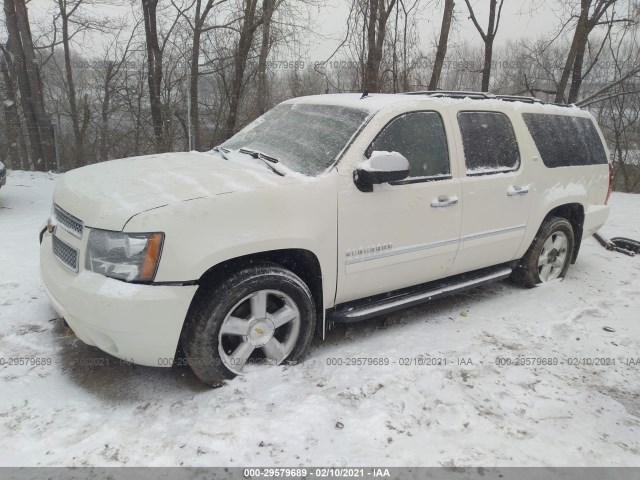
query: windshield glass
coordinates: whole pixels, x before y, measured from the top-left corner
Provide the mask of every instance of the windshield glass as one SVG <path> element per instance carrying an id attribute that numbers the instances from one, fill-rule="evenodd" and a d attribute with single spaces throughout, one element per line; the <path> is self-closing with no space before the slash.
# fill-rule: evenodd
<path id="1" fill-rule="evenodd" d="M 285 166 L 304 175 L 317 176 L 329 167 L 369 115 L 367 111 L 342 106 L 303 104 L 281 104 L 261 116 L 222 145 L 224 149 L 235 150 L 242 148 L 254 150 L 279 160 Z"/>

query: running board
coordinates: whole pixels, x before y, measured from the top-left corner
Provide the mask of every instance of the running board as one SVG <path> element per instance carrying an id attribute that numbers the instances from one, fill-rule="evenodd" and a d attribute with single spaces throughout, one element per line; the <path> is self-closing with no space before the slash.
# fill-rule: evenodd
<path id="1" fill-rule="evenodd" d="M 444 281 L 434 282 L 388 294 L 375 296 L 368 299 L 345 303 L 337 306 L 327 313 L 327 320 L 340 323 L 350 323 L 369 319 L 377 316 L 389 314 L 406 308 L 415 306 L 433 300 L 508 278 L 514 270 L 510 267 L 503 266 L 490 270 L 484 269 L 480 271 L 454 277 Z"/>

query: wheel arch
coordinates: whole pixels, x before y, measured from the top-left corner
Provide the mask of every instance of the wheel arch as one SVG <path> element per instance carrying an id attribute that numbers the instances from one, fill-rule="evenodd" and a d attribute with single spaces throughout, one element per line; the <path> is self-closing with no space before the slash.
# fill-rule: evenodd
<path id="1" fill-rule="evenodd" d="M 187 314 L 187 319 L 190 315 L 192 310 L 207 288 L 221 281 L 237 271 L 251 266 L 267 263 L 273 263 L 289 270 L 302 279 L 311 291 L 316 309 L 316 323 L 317 329 L 314 336 L 321 332 L 324 317 L 323 280 L 321 265 L 317 256 L 309 250 L 297 248 L 282 249 L 253 253 L 225 260 L 211 267 L 203 273 L 197 282 L 199 288 L 194 296 Z M 180 337 L 180 346 L 188 323 L 185 320 Z"/>
<path id="2" fill-rule="evenodd" d="M 581 244 L 583 232 L 585 215 L 584 210 L 584 206 L 580 203 L 575 202 L 560 205 L 555 207 L 549 211 L 543 220 L 543 222 L 551 217 L 560 217 L 569 221 L 572 226 L 574 233 L 574 249 L 571 261 L 575 265 Z"/>

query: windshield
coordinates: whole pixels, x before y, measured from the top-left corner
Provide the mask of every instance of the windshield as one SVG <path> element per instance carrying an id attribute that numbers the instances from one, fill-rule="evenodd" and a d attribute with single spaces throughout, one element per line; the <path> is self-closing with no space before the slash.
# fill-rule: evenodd
<path id="1" fill-rule="evenodd" d="M 315 176 L 321 173 L 331 165 L 369 115 L 367 111 L 341 106 L 328 105 L 298 104 L 280 104 L 251 123 L 221 146 L 230 150 L 249 149 L 257 151 L 274 158 L 290 169 L 306 175 Z"/>

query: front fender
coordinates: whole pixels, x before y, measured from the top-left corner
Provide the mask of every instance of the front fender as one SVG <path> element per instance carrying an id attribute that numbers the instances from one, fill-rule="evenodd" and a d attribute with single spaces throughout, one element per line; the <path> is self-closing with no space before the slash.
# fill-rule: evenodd
<path id="1" fill-rule="evenodd" d="M 197 280 L 210 268 L 225 261 L 247 255 L 281 249 L 301 249 L 310 251 L 318 257 L 322 271 L 329 273 L 325 278 L 325 292 L 335 295 L 335 278 L 337 251 L 337 183 L 334 173 L 320 179 L 294 180 L 289 184 L 267 189 L 241 191 L 179 203 L 140 213 L 132 218 L 125 227 L 126 232 L 162 231 L 166 234 L 159 268 L 156 277 L 156 282 L 188 282 Z"/>

